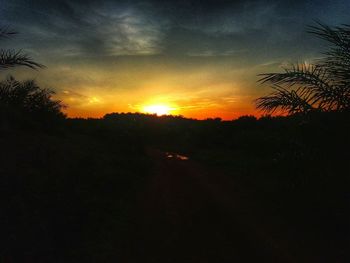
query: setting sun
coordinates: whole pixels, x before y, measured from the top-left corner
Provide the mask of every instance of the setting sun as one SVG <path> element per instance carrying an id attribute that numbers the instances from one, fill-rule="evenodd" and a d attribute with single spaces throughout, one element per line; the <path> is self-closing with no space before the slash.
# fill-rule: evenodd
<path id="1" fill-rule="evenodd" d="M 172 108 L 166 105 L 147 105 L 143 107 L 142 112 L 151 114 L 155 114 L 159 116 L 164 115 L 169 115 L 172 110 Z"/>
<path id="2" fill-rule="evenodd" d="M 0 0 L 0 147 L 7 152 L 0 160 L 0 190 L 6 202 L 0 208 L 5 217 L 0 226 L 0 242 L 7 245 L 0 248 L 0 263 L 15 262 L 22 258 L 27 262 L 84 262 L 85 257 L 94 262 L 208 262 L 323 262 L 350 263 L 349 190 L 350 167 L 344 153 L 350 145 L 350 0 L 230 0 L 168 0 L 164 1 L 150 0 Z"/>

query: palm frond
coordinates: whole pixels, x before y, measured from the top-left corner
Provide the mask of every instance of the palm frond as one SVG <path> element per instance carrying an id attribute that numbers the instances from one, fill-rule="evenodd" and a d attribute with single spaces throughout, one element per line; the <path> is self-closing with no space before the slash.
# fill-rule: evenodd
<path id="1" fill-rule="evenodd" d="M 308 32 L 314 34 L 330 43 L 332 47 L 322 54 L 326 56 L 319 60 L 314 65 L 304 64 L 297 64 L 285 69 L 283 73 L 276 73 L 260 74 L 260 84 L 268 83 L 273 85 L 274 92 L 269 95 L 256 100 L 257 108 L 269 112 L 273 112 L 278 109 L 293 114 L 299 112 L 307 112 L 314 109 L 325 111 L 342 110 L 346 110 L 350 109 L 350 25 L 343 25 L 339 27 L 330 27 L 319 22 L 314 26 L 310 26 Z"/>
<path id="2" fill-rule="evenodd" d="M 340 27 L 331 27 L 324 24 L 320 22 L 316 22 L 316 26 L 309 26 L 307 32 L 315 35 L 329 42 L 339 48 L 346 49 L 348 49 L 350 44 L 350 25 L 344 24 Z"/>
<path id="3" fill-rule="evenodd" d="M 27 54 L 23 54 L 22 51 L 6 50 L 1 49 L 0 52 L 0 69 L 6 69 L 18 66 L 25 66 L 34 69 L 42 68 L 45 66 L 32 60 Z"/>
<path id="4" fill-rule="evenodd" d="M 0 39 L 3 38 L 8 38 L 16 34 L 18 33 L 12 30 L 8 28 L 10 27 L 0 27 Z"/>
<path id="5" fill-rule="evenodd" d="M 329 87 L 329 76 L 325 70 L 321 67 L 304 63 L 301 64 L 291 65 L 291 68 L 285 68 L 283 73 L 275 73 L 259 74 L 259 76 L 263 76 L 259 80 L 260 83 L 270 83 L 276 85 L 282 85 L 280 84 L 291 86 L 298 85 L 303 84 L 301 85 L 307 86 L 311 88 L 320 87 Z"/>
<path id="6" fill-rule="evenodd" d="M 331 89 L 331 82 L 330 77 L 327 71 L 322 67 L 306 64 L 305 63 L 301 64 L 291 65 L 291 69 L 285 69 L 285 73 L 275 73 L 261 74 L 258 76 L 263 76 L 259 81 L 262 83 L 269 83 L 273 85 L 284 86 L 289 89 L 293 88 L 293 86 L 298 86 L 297 90 L 298 94 L 306 100 L 309 104 L 314 105 L 319 101 L 323 94 L 329 92 Z"/>
<path id="7" fill-rule="evenodd" d="M 292 90 L 288 90 L 280 86 L 275 85 L 273 88 L 275 91 L 269 95 L 259 98 L 255 101 L 257 108 L 264 111 L 269 114 L 273 113 L 278 110 L 292 114 L 314 110 L 314 107 L 308 103 L 307 99 L 303 98 L 301 94 L 298 93 L 301 91 Z"/>
<path id="8" fill-rule="evenodd" d="M 309 26 L 309 32 L 324 40 L 325 40 L 331 44 L 331 47 L 327 51 L 323 53 L 325 57 L 321 59 L 319 63 L 322 67 L 326 68 L 332 77 L 334 82 L 337 82 L 338 85 L 350 82 L 350 25 L 344 24 L 341 26 L 335 27 L 331 27 L 323 24 L 319 22 L 317 22 L 316 26 Z"/>

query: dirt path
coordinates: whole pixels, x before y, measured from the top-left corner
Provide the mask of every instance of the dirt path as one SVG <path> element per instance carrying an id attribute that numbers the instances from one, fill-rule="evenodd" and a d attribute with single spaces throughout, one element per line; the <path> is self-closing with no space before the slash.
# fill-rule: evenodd
<path id="1" fill-rule="evenodd" d="M 272 218 L 264 218 L 264 212 L 259 213 L 259 208 L 236 190 L 237 186 L 226 176 L 208 171 L 192 160 L 182 160 L 173 155 L 170 159 L 165 152 L 149 149 L 148 153 L 155 162 L 154 173 L 144 191 L 140 195 L 139 207 L 135 213 L 133 229 L 128 236 L 124 251 L 123 262 L 213 262 L 217 263 L 232 262 L 317 262 L 309 258 L 296 260 L 289 250 L 289 244 L 276 229 L 284 226 L 274 226 L 275 235 L 271 235 L 271 230 L 267 226 Z M 276 239 L 276 234 L 280 236 Z"/>

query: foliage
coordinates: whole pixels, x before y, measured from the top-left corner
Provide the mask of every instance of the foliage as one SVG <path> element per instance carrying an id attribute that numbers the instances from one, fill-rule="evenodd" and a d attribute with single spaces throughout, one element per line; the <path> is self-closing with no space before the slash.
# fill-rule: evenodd
<path id="1" fill-rule="evenodd" d="M 53 91 L 47 89 L 43 89 L 38 86 L 34 80 L 18 81 L 11 76 L 0 83 L 0 108 L 3 115 L 3 119 L 7 119 L 12 122 L 23 119 L 27 119 L 44 123 L 55 121 L 64 118 L 64 114 L 60 111 L 64 107 L 61 101 L 53 100 L 52 97 Z"/>
<path id="2" fill-rule="evenodd" d="M 331 44 L 330 48 L 324 53 L 325 56 L 314 64 L 301 64 L 293 65 L 282 73 L 273 73 L 261 74 L 262 78 L 260 80 L 261 83 L 271 83 L 274 90 L 271 94 L 257 99 L 256 102 L 257 108 L 263 110 L 268 113 L 272 113 L 276 111 L 281 111 L 289 114 L 302 113 L 306 113 L 312 111 L 343 111 L 350 110 L 350 25 L 345 25 L 333 28 L 319 23 L 315 26 L 309 26 L 309 32 L 326 41 Z"/>
<path id="3" fill-rule="evenodd" d="M 0 49 L 0 70 L 2 69 L 6 69 L 18 66 L 25 66 L 34 69 L 42 68 L 44 66 L 43 65 L 36 62 L 31 59 L 31 57 L 21 51 Z M 18 33 L 15 32 L 5 27 L 1 27 L 3 28 L 0 28 L 0 39 L 4 39 L 9 38 Z"/>
<path id="4" fill-rule="evenodd" d="M 107 138 L 103 140 L 97 136 L 76 133 L 58 134 L 49 134 L 38 131 L 34 133 L 18 131 L 0 137 L 0 143 L 3 153 L 0 159 L 0 172 L 2 179 L 0 186 L 2 201 L 1 210 L 0 243 L 7 246 L 0 246 L 0 263 L 4 257 L 10 262 L 85 262 L 115 262 L 120 253 L 119 243 L 127 236 L 123 234 L 129 223 L 128 207 L 132 205 L 132 197 L 143 178 L 147 176 L 149 166 L 142 153 L 130 149 L 131 139 L 125 138 L 114 140 Z"/>
<path id="5" fill-rule="evenodd" d="M 38 86 L 34 80 L 29 80 L 21 82 L 11 76 L 0 83 L 0 108 L 1 128 L 8 128 L 8 126 L 19 125 L 21 126 L 35 123 L 41 126 L 49 126 L 58 120 L 64 118 L 64 115 L 61 111 L 63 104 L 59 101 L 51 99 L 54 92 L 47 89 L 43 89 Z M 34 61 L 27 55 L 22 53 L 22 51 L 0 49 L 0 70 L 21 66 L 28 67 L 32 69 L 37 69 L 45 66 Z M 10 38 L 17 33 L 5 27 L 0 27 L 0 40 Z"/>
<path id="6" fill-rule="evenodd" d="M 297 229 L 300 240 L 311 236 L 327 244 L 330 239 L 334 247 L 328 245 L 326 250 L 319 249 L 316 242 L 303 241 L 300 246 L 323 256 L 348 250 L 348 194 L 349 176 L 348 156 L 344 154 L 350 145 L 349 133 L 350 129 L 349 116 L 346 112 L 315 113 L 304 116 L 273 117 L 268 116 L 258 119 L 252 116 L 245 116 L 233 121 L 201 121 L 172 116 L 161 116 L 141 114 L 108 114 L 102 119 L 67 119 L 64 133 L 52 135 L 40 132 L 32 133 L 24 132 L 8 133 L 0 138 L 4 154 L 0 161 L 0 173 L 2 177 L 0 191 L 3 195 L 2 220 L 0 242 L 7 245 L 0 248 L 0 255 L 8 255 L 11 262 L 119 262 L 122 253 L 129 250 L 130 235 L 134 230 L 140 199 L 149 183 L 154 181 L 155 158 L 147 153 L 149 149 L 158 149 L 167 152 L 183 154 L 190 157 L 191 171 L 201 167 L 209 174 L 218 175 L 217 179 L 211 178 L 215 184 L 210 186 L 205 179 L 208 175 L 194 179 L 204 191 L 222 185 L 221 174 L 231 178 L 236 187 L 230 189 L 247 201 L 249 211 L 259 204 L 262 218 L 276 218 L 278 224 L 291 226 L 291 230 Z M 14 256 L 22 254 L 29 256 L 21 260 L 15 260 Z M 207 216 L 210 212 L 202 212 L 196 214 Z M 179 161 L 178 165 L 187 168 L 186 164 Z M 173 161 L 169 159 L 161 159 L 165 163 Z M 176 180 L 185 176 L 180 173 Z M 227 216 L 226 212 L 217 216 Z"/>

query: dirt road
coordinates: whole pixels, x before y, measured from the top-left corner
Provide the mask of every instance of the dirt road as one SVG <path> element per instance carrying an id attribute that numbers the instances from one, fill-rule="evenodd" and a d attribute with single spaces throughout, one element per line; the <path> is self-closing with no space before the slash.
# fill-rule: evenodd
<path id="1" fill-rule="evenodd" d="M 205 169 L 195 162 L 179 156 L 155 150 L 148 150 L 148 154 L 154 161 L 154 173 L 144 190 L 140 195 L 138 207 L 135 212 L 133 227 L 128 236 L 124 249 L 123 262 L 212 262 L 222 263 L 231 262 L 317 262 L 305 256 L 303 261 L 295 259 L 289 249 L 288 239 L 283 237 L 283 233 L 278 231 L 281 226 L 274 226 L 272 231 L 268 226 L 272 218 L 265 217 L 264 211 L 243 194 L 238 191 L 238 186 L 228 177 Z"/>

